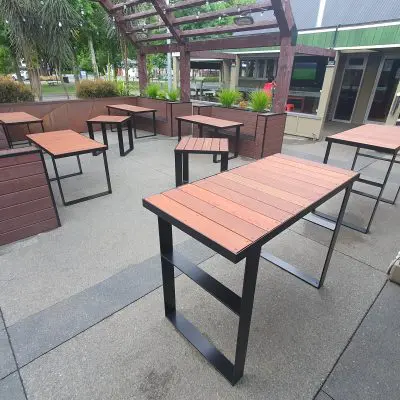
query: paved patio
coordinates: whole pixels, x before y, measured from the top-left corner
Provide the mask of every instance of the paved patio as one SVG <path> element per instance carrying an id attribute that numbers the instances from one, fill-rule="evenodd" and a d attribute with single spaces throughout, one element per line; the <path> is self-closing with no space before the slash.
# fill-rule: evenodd
<path id="1" fill-rule="evenodd" d="M 136 140 L 134 151 L 125 158 L 119 157 L 116 134 L 109 135 L 110 147 L 108 154 L 113 194 L 74 206 L 62 207 L 57 188 L 53 185 L 62 223 L 61 228 L 11 245 L 0 247 L 0 400 L 91 399 L 275 399 L 360 400 L 397 399 L 400 388 L 398 376 L 400 353 L 400 286 L 387 282 L 385 271 L 399 249 L 400 237 L 400 213 L 398 205 L 380 204 L 370 235 L 365 235 L 345 228 L 341 230 L 324 287 L 318 291 L 265 261 L 261 260 L 244 378 L 234 388 L 223 378 L 180 336 L 163 316 L 162 294 L 156 218 L 142 207 L 141 198 L 174 187 L 173 149 L 177 140 L 163 137 Z M 186 277 L 177 273 L 176 284 L 178 307 L 226 354 L 232 358 L 238 319 Z M 301 221 L 266 245 L 274 254 L 311 272 L 319 271 L 331 233 L 308 222 Z M 243 264 L 234 265 L 181 232 L 174 230 L 175 244 L 193 261 L 239 294 L 243 275 Z M 85 156 L 81 158 L 85 175 L 64 181 L 66 196 L 89 194 L 102 189 L 105 183 L 100 157 Z M 326 144 L 287 137 L 283 152 L 321 162 Z M 211 156 L 192 156 L 190 163 L 191 180 L 218 173 L 219 166 L 211 163 Z M 368 199 L 351 196 L 346 219 L 354 222 L 364 221 L 371 204 Z M 338 166 L 349 168 L 354 150 L 334 145 L 330 161 Z M 366 159 L 356 165 L 365 174 L 376 179 L 383 176 L 385 163 Z M 76 167 L 75 158 L 60 162 L 61 173 L 73 172 Z M 333 213 L 337 211 L 341 198 L 335 198 L 322 208 Z M 243 157 L 229 162 L 230 168 L 252 161 Z M 400 170 L 396 166 L 390 180 L 400 182 Z M 389 184 L 387 196 L 393 195 L 395 186 Z"/>

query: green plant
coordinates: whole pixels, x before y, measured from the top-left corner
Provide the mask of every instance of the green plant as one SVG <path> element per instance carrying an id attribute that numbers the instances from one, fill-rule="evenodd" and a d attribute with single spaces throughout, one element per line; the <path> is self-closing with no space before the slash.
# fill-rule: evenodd
<path id="1" fill-rule="evenodd" d="M 172 90 L 167 91 L 167 97 L 169 101 L 175 102 L 179 100 L 180 94 L 178 89 L 174 88 L 170 89 Z"/>
<path id="2" fill-rule="evenodd" d="M 105 81 L 100 79 L 98 80 L 84 80 L 80 82 L 77 86 L 77 98 L 95 98 L 114 97 L 119 96 L 118 88 L 115 82 L 111 81 Z"/>
<path id="3" fill-rule="evenodd" d="M 229 89 L 222 89 L 217 95 L 217 97 L 222 106 L 226 107 L 230 107 L 234 104 L 238 103 L 241 99 L 241 95 L 238 91 Z"/>
<path id="4" fill-rule="evenodd" d="M 270 95 L 268 95 L 265 91 L 261 90 L 260 90 L 250 93 L 249 98 L 249 105 L 252 110 L 256 112 L 264 112 L 271 107 L 272 103 L 272 99 Z"/>
<path id="5" fill-rule="evenodd" d="M 23 102 L 34 101 L 34 96 L 29 86 L 19 82 L 14 81 L 11 79 L 3 77 L 0 77 L 0 103 L 8 103 Z"/>
<path id="6" fill-rule="evenodd" d="M 145 92 L 148 97 L 155 99 L 159 97 L 162 92 L 161 86 L 158 84 L 154 83 L 150 83 L 146 88 Z"/>

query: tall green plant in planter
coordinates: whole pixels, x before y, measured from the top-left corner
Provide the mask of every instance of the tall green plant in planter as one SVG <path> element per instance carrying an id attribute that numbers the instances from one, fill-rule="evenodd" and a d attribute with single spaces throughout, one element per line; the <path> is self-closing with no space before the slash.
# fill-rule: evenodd
<path id="1" fill-rule="evenodd" d="M 162 94 L 162 89 L 159 85 L 155 83 L 151 83 L 146 87 L 145 94 L 150 98 L 156 99 L 157 98 Z"/>
<path id="2" fill-rule="evenodd" d="M 224 107 L 232 107 L 233 105 L 238 103 L 241 99 L 241 95 L 239 91 L 228 89 L 222 89 L 219 93 L 218 91 L 217 97 L 219 101 L 222 105 Z"/>
<path id="3" fill-rule="evenodd" d="M 272 100 L 271 96 L 266 93 L 266 92 L 262 90 L 258 90 L 251 93 L 250 92 L 249 101 L 249 105 L 253 112 L 264 112 L 268 110 L 269 111 L 272 105 Z"/>

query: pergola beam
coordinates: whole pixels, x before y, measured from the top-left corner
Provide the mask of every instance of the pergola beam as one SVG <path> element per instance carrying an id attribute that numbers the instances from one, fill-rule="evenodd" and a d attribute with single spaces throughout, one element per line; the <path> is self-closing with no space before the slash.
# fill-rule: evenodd
<path id="1" fill-rule="evenodd" d="M 233 25 L 221 26 L 217 27 L 188 30 L 181 31 L 181 37 L 203 36 L 217 34 L 240 32 L 250 31 L 262 29 L 266 29 L 275 28 L 279 26 L 276 21 L 265 21 L 257 24 L 241 26 Z"/>
<path id="2" fill-rule="evenodd" d="M 115 12 L 121 10 L 125 8 L 135 6 L 146 2 L 149 0 L 131 0 L 124 3 L 120 3 L 113 6 L 110 10 L 111 12 Z"/>
<path id="3" fill-rule="evenodd" d="M 173 37 L 178 43 L 182 43 L 181 33 L 180 29 L 174 26 L 175 17 L 171 11 L 167 11 L 167 4 L 165 0 L 150 0 L 158 14 Z"/>
<path id="4" fill-rule="evenodd" d="M 153 16 L 158 15 L 158 13 L 155 9 L 149 10 L 147 10 L 133 14 L 126 15 L 119 20 L 123 21 L 129 21 L 141 19 Z"/>
<path id="5" fill-rule="evenodd" d="M 176 11 L 176 10 L 188 8 L 200 6 L 209 3 L 214 3 L 222 0 L 185 0 L 187 1 L 183 1 L 172 4 L 167 8 L 167 11 L 171 12 L 172 11 Z"/>
<path id="6" fill-rule="evenodd" d="M 248 13 L 260 11 L 269 10 L 272 8 L 270 0 L 258 2 L 250 5 L 237 6 L 210 12 L 202 13 L 199 15 L 191 16 L 187 16 L 175 19 L 174 25 L 186 24 L 187 23 L 206 21 L 216 19 L 220 17 L 231 16 L 239 15 L 243 13 Z"/>
<path id="7" fill-rule="evenodd" d="M 155 34 L 145 38 L 139 38 L 135 40 L 139 43 L 142 42 L 156 41 L 174 38 L 173 37 L 170 33 L 164 33 L 162 34 Z"/>
<path id="8" fill-rule="evenodd" d="M 279 24 L 280 30 L 282 36 L 290 36 L 294 23 L 293 15 L 292 14 L 290 4 L 288 5 L 286 0 L 271 0 L 272 8 L 273 8 L 275 17 Z"/>
<path id="9" fill-rule="evenodd" d="M 331 49 L 327 49 L 318 47 L 303 45 L 296 45 L 296 49 L 295 49 L 297 54 L 313 55 L 318 56 L 324 56 L 332 58 L 335 58 L 336 54 L 336 51 Z"/>

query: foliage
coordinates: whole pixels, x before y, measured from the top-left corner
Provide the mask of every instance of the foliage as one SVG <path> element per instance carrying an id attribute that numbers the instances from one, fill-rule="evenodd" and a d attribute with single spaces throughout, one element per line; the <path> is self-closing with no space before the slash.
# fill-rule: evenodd
<path id="1" fill-rule="evenodd" d="M 272 100 L 271 96 L 266 93 L 266 92 L 262 90 L 251 92 L 249 97 L 250 99 L 249 104 L 251 109 L 256 112 L 263 112 L 270 108 L 272 104 Z"/>
<path id="2" fill-rule="evenodd" d="M 180 93 L 178 89 L 176 88 L 172 88 L 172 89 L 167 91 L 167 99 L 173 102 L 178 101 L 180 96 Z"/>
<path id="3" fill-rule="evenodd" d="M 238 91 L 229 89 L 222 89 L 222 90 L 218 92 L 217 97 L 222 106 L 226 107 L 230 107 L 235 104 L 239 102 L 241 99 L 241 95 Z"/>
<path id="4" fill-rule="evenodd" d="M 145 92 L 148 97 L 151 98 L 155 99 L 161 96 L 163 96 L 163 92 L 162 87 L 158 84 L 154 83 L 150 83 L 146 88 Z"/>
<path id="5" fill-rule="evenodd" d="M 29 87 L 22 83 L 14 81 L 11 79 L 3 77 L 0 77 L 0 103 L 12 103 L 21 102 L 34 101 L 34 96 L 32 92 Z"/>
<path id="6" fill-rule="evenodd" d="M 84 80 L 80 82 L 77 86 L 77 98 L 95 98 L 114 97 L 119 96 L 118 88 L 115 82 L 102 80 Z"/>

